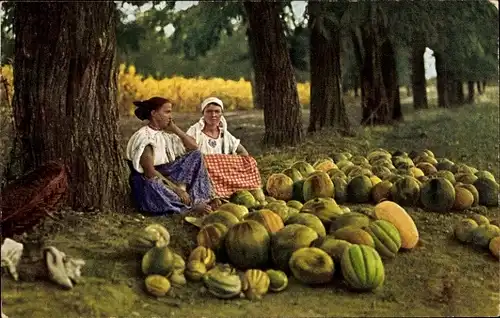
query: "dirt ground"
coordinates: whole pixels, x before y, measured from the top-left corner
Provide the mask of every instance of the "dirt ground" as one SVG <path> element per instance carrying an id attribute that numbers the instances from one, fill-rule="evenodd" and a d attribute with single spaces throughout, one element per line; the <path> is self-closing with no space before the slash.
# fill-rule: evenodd
<path id="1" fill-rule="evenodd" d="M 470 213 L 479 212 L 492 219 L 500 217 L 498 208 L 443 214 L 408 208 L 419 230 L 420 240 L 416 248 L 410 251 L 401 251 L 393 260 L 384 260 L 386 279 L 382 287 L 373 292 L 363 293 L 350 292 L 339 279 L 326 286 L 312 287 L 301 285 L 291 278 L 289 287 L 281 293 L 269 293 L 260 301 L 254 302 L 244 299 L 220 300 L 200 291 L 201 284 L 189 282 L 186 287 L 174 287 L 172 295 L 159 299 L 144 293 L 143 277 L 140 271 L 140 256 L 127 249 L 127 241 L 131 234 L 152 223 L 160 223 L 167 227 L 172 237 L 171 247 L 185 257 L 195 245 L 196 228 L 184 222 L 181 216 L 159 217 L 144 216 L 134 211 L 92 212 L 63 211 L 53 218 L 49 218 L 23 237 L 15 238 L 25 243 L 25 262 L 45 245 L 53 245 L 67 254 L 85 260 L 82 281 L 70 290 L 64 290 L 47 281 L 30 277 L 29 271 L 23 274 L 24 280 L 16 282 L 6 274 L 2 274 L 2 311 L 11 318 L 26 317 L 274 317 L 378 316 L 389 317 L 414 316 L 498 316 L 500 312 L 500 264 L 488 251 L 461 244 L 453 238 L 452 229 L 456 222 Z M 405 108 L 405 123 L 391 128 L 356 128 L 357 137 L 343 138 L 328 132 L 309 138 L 299 147 L 276 150 L 264 149 L 258 144 L 264 129 L 261 112 L 253 111 L 226 114 L 231 130 L 257 159 L 263 178 L 273 172 L 279 171 L 297 159 L 313 159 L 339 151 L 365 154 L 368 149 L 382 147 L 407 151 L 426 148 L 453 160 L 491 171 L 499 179 L 498 158 L 499 115 L 497 90 L 495 102 L 486 101 L 476 106 L 474 112 L 464 108 L 450 111 L 432 109 L 425 112 L 414 113 L 409 106 Z M 136 118 L 121 119 L 121 128 L 124 146 L 130 135 L 142 124 Z M 183 129 L 199 118 L 197 114 L 180 114 L 175 119 Z M 351 106 L 350 111 L 354 114 L 359 111 L 358 106 Z M 362 206 L 347 205 L 354 211 Z M 308 114 L 304 111 L 304 123 Z"/>

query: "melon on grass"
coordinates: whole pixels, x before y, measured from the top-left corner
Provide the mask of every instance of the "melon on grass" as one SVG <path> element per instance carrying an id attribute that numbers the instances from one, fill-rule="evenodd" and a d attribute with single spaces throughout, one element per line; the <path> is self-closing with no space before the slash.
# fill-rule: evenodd
<path id="1" fill-rule="evenodd" d="M 398 230 L 401 238 L 401 248 L 407 249 L 411 249 L 415 247 L 419 240 L 419 235 L 418 230 L 413 220 L 409 214 L 400 206 L 396 203 L 391 201 L 384 201 L 377 204 L 374 209 L 374 213 L 376 218 L 380 220 L 385 220 L 389 222 L 395 226 Z"/>

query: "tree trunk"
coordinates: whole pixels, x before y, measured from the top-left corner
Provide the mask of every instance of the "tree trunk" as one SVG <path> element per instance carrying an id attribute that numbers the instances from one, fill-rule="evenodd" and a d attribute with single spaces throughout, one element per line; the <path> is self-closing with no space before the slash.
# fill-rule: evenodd
<path id="1" fill-rule="evenodd" d="M 295 76 L 288 50 L 279 10 L 279 3 L 263 2 L 245 2 L 244 6 L 247 12 L 254 45 L 253 57 L 256 62 L 255 69 L 258 99 L 264 109 L 265 134 L 264 139 L 265 144 L 274 146 L 295 145 L 303 139 L 302 124 L 302 112 L 299 101 Z"/>
<path id="2" fill-rule="evenodd" d="M 315 132 L 318 128 L 322 128 L 326 126 L 332 127 L 345 134 L 349 132 L 349 123 L 343 101 L 341 84 L 340 49 L 340 36 L 338 30 L 332 30 L 328 29 L 328 39 L 321 31 L 321 24 L 324 23 L 320 14 L 326 11 L 323 7 L 327 2 L 309 2 L 310 12 L 319 13 L 318 15 L 311 15 L 310 22 L 315 24 L 310 26 L 311 32 L 310 41 L 311 92 L 310 117 L 308 132 Z"/>
<path id="3" fill-rule="evenodd" d="M 125 205 L 127 187 L 124 162 L 118 136 L 117 77 L 115 56 L 116 46 L 116 23 L 115 4 L 111 2 L 37 2 L 33 3 L 16 3 L 14 20 L 15 48 L 14 84 L 16 88 L 13 101 L 16 136 L 10 167 L 11 176 L 19 175 L 53 160 L 62 161 L 69 169 L 69 192 L 67 204 L 78 210 L 94 208 L 120 211 Z"/>
<path id="4" fill-rule="evenodd" d="M 364 96 L 364 94 L 362 82 L 363 75 L 362 71 L 363 61 L 363 56 L 361 48 L 361 44 L 359 42 L 358 36 L 354 30 L 352 30 L 351 33 L 351 40 L 353 45 L 355 58 L 358 72 L 358 76 L 355 76 L 354 85 L 354 93 L 355 97 L 359 97 L 358 89 L 361 87 L 361 96 Z"/>
<path id="5" fill-rule="evenodd" d="M 411 79 L 413 94 L 413 103 L 415 109 L 427 109 L 428 107 L 427 93 L 426 88 L 425 67 L 424 60 L 425 46 L 417 34 L 414 43 L 411 54 L 411 66 L 412 68 Z"/>
<path id="6" fill-rule="evenodd" d="M 362 125 L 389 124 L 394 120 L 402 120 L 399 89 L 398 83 L 394 50 L 392 44 L 389 39 L 387 32 L 380 22 L 374 5 L 371 9 L 372 19 L 362 29 L 361 35 L 364 47 L 363 64 L 361 68 L 362 80 Z"/>
<path id="7" fill-rule="evenodd" d="M 454 80 L 453 83 L 455 87 L 455 92 L 456 94 L 454 99 L 457 106 L 461 106 L 461 105 L 465 104 L 465 96 L 463 88 L 463 84 L 462 81 L 458 80 Z"/>
<path id="8" fill-rule="evenodd" d="M 472 104 L 474 103 L 475 93 L 474 85 L 474 81 L 468 81 L 468 90 L 467 103 Z"/>
<path id="9" fill-rule="evenodd" d="M 450 107 L 448 87 L 449 78 L 448 77 L 448 71 L 445 62 L 442 57 L 440 53 L 435 52 L 434 54 L 435 58 L 437 78 L 436 85 L 437 85 L 438 101 L 438 106 L 444 108 Z"/>
<path id="10" fill-rule="evenodd" d="M 482 83 L 482 92 L 484 93 L 486 90 L 487 82 L 485 79 Z"/>
<path id="11" fill-rule="evenodd" d="M 252 69 L 250 74 L 251 84 L 253 103 L 255 109 L 263 109 L 262 105 L 259 101 L 259 97 L 257 93 L 256 88 L 258 82 L 256 79 L 256 75 L 255 71 L 256 67 L 256 63 L 255 63 L 253 50 L 254 46 L 252 35 L 252 34 L 249 27 L 247 27 L 247 40 L 249 48 L 249 55 Z"/>
<path id="12" fill-rule="evenodd" d="M 481 81 L 478 81 L 477 84 L 477 90 L 479 95 L 482 95 L 483 94 L 483 90 Z"/>

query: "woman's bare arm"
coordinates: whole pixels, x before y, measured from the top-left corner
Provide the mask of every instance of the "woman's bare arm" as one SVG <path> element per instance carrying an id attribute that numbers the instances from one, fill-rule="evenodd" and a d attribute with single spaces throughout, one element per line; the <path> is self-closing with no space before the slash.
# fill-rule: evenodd
<path id="1" fill-rule="evenodd" d="M 149 179 L 151 179 L 156 177 L 160 179 L 165 181 L 170 188 L 175 189 L 178 187 L 166 177 L 156 170 L 154 166 L 154 152 L 152 147 L 153 146 L 149 145 L 145 147 L 140 159 L 140 164 L 144 171 L 145 176 Z"/>
<path id="2" fill-rule="evenodd" d="M 247 150 L 246 150 L 242 144 L 239 144 L 237 148 L 236 153 L 239 155 L 248 156 L 249 154 Z"/>

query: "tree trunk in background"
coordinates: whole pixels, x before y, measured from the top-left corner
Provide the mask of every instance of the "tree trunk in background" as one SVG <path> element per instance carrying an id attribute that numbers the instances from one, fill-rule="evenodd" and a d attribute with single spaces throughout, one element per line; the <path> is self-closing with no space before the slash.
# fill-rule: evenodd
<path id="1" fill-rule="evenodd" d="M 249 48 L 249 55 L 251 66 L 252 68 L 250 77 L 251 83 L 252 94 L 253 104 L 255 109 L 263 109 L 263 105 L 259 102 L 259 96 L 256 91 L 256 87 L 258 82 L 256 79 L 256 75 L 255 71 L 256 67 L 256 63 L 255 63 L 253 50 L 254 46 L 252 35 L 252 34 L 249 27 L 247 27 L 247 40 Z M 263 79 L 258 79 L 261 80 Z"/>
<path id="2" fill-rule="evenodd" d="M 350 129 L 343 99 L 341 85 L 340 52 L 340 35 L 338 30 L 328 30 L 328 39 L 321 32 L 322 17 L 319 15 L 312 14 L 310 21 L 315 24 L 310 26 L 311 31 L 310 42 L 311 91 L 310 116 L 308 132 L 312 133 L 325 126 L 332 127 L 343 133 L 347 133 Z M 309 2 L 310 12 L 320 14 L 326 11 L 323 6 L 328 3 L 313 2 Z"/>
<path id="3" fill-rule="evenodd" d="M 443 59 L 441 54 L 437 52 L 434 52 L 436 67 L 437 79 L 436 81 L 438 97 L 438 106 L 444 108 L 450 107 L 449 95 L 448 88 L 448 83 L 449 81 L 447 68 L 445 62 Z"/>
<path id="4" fill-rule="evenodd" d="M 427 109 L 428 107 L 427 93 L 426 88 L 425 67 L 424 60 L 425 46 L 423 42 L 421 37 L 417 34 L 415 34 L 414 44 L 411 53 L 411 69 L 412 67 L 411 79 L 413 94 L 413 104 L 415 109 Z"/>
<path id="5" fill-rule="evenodd" d="M 481 95 L 483 94 L 483 90 L 481 81 L 479 81 L 478 80 L 477 85 L 478 94 Z"/>
<path id="6" fill-rule="evenodd" d="M 395 53 L 392 44 L 389 39 L 387 30 L 383 27 L 377 12 L 376 6 L 371 6 L 371 20 L 361 29 L 361 42 L 364 46 L 363 64 L 361 68 L 362 92 L 362 116 L 361 125 L 367 125 L 390 124 L 395 120 L 402 120 L 399 89 L 396 66 Z"/>
<path id="7" fill-rule="evenodd" d="M 258 99 L 264 109 L 265 134 L 264 139 L 265 144 L 274 146 L 295 145 L 301 141 L 303 137 L 301 117 L 302 113 L 298 96 L 296 79 L 290 58 L 279 10 L 281 4 L 260 1 L 258 2 L 245 2 L 244 4 L 247 14 L 254 44 L 253 57 L 256 63 L 255 68 L 256 82 Z"/>
<path id="8" fill-rule="evenodd" d="M 474 83 L 475 85 L 474 81 L 468 81 L 468 90 L 467 103 L 471 104 L 474 103 L 475 94 Z"/>
<path id="9" fill-rule="evenodd" d="M 114 2 L 49 2 L 21 3 L 17 2 L 15 9 L 14 25 L 15 39 L 14 96 L 13 105 L 16 135 L 15 144 L 11 157 L 10 176 L 14 177 L 54 160 L 63 162 L 69 169 L 69 194 L 67 204 L 78 211 L 93 208 L 121 211 L 125 205 L 127 185 L 126 172 L 118 135 L 117 80 L 115 55 L 116 47 L 116 15 Z"/>

